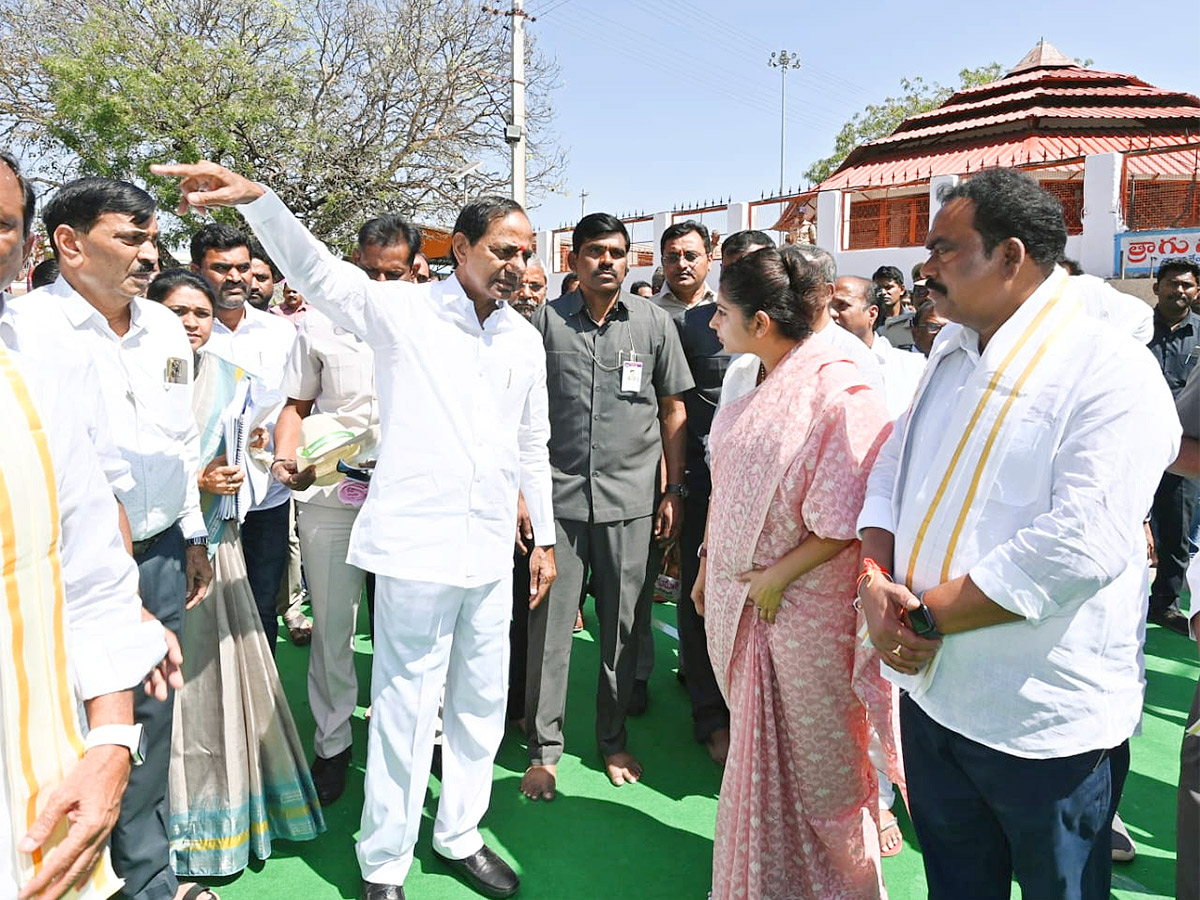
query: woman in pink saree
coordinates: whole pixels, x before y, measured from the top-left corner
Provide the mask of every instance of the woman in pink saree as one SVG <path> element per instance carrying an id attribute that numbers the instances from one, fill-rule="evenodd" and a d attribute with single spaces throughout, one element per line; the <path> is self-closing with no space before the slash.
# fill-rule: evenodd
<path id="1" fill-rule="evenodd" d="M 713 899 L 885 898 L 880 863 L 877 777 L 868 756 L 869 718 L 881 737 L 893 779 L 900 785 L 890 686 L 881 678 L 878 658 L 857 639 L 858 615 L 853 605 L 858 558 L 856 525 L 871 465 L 890 428 L 883 400 L 860 380 L 855 365 L 810 331 L 817 311 L 828 300 L 826 284 L 814 266 L 786 249 L 752 253 L 722 271 L 718 309 L 711 322 L 728 352 L 756 354 L 762 362 L 758 387 L 718 410 L 711 434 L 713 489 L 702 567 L 692 596 L 705 619 L 711 662 L 731 712 L 731 745 L 720 793 L 714 844 Z"/>

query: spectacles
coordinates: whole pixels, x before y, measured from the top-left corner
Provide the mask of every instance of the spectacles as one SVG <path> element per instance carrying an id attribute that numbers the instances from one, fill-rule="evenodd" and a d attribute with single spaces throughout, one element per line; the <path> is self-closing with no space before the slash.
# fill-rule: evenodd
<path id="1" fill-rule="evenodd" d="M 665 264 L 676 265 L 680 263 L 681 259 L 685 260 L 689 263 L 694 263 L 700 259 L 705 254 L 695 251 L 688 251 L 683 253 L 675 252 L 667 253 L 663 255 L 663 261 Z"/>
<path id="2" fill-rule="evenodd" d="M 929 334 L 936 334 L 940 332 L 944 326 L 942 323 L 922 323 L 922 324 L 914 326 L 917 329 Z"/>

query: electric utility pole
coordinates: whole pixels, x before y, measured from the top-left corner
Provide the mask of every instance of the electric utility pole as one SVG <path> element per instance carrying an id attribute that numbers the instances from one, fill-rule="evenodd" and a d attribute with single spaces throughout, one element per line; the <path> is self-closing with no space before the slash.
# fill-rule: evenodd
<path id="1" fill-rule="evenodd" d="M 507 11 L 485 6 L 483 11 L 496 15 L 508 17 L 511 21 L 511 102 L 510 119 L 505 130 L 505 140 L 509 144 L 511 153 L 511 172 L 512 198 L 522 205 L 526 205 L 526 168 L 527 146 L 525 89 L 525 20 L 536 21 L 535 17 L 529 16 L 524 9 L 524 0 L 512 0 L 512 9 Z"/>

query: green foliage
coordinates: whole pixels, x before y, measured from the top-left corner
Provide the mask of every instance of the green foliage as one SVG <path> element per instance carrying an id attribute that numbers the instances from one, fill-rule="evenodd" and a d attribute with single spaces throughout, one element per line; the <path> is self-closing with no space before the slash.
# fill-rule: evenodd
<path id="1" fill-rule="evenodd" d="M 90 0 L 85 5 L 61 0 L 0 0 L 0 32 L 7 52 L 0 55 L 0 134 L 21 153 L 35 176 L 52 185 L 86 173 L 144 183 L 168 210 L 179 201 L 172 183 L 149 175 L 150 163 L 212 159 L 271 185 L 321 238 L 345 244 L 365 217 L 387 210 L 422 219 L 442 219 L 456 209 L 462 191 L 446 177 L 465 162 L 484 161 L 484 167 L 472 177 L 472 191 L 506 190 L 509 152 L 502 138 L 508 111 L 508 37 L 503 20 L 464 0 Z M 528 59 L 531 193 L 551 181 L 562 157 L 549 139 L 546 94 L 556 80 L 553 67 L 531 50 Z"/>
<path id="2" fill-rule="evenodd" d="M 805 178 L 815 185 L 822 182 L 838 169 L 852 150 L 862 144 L 890 134 L 909 116 L 935 109 L 947 100 L 957 91 L 995 81 L 1002 75 L 1003 69 L 998 62 L 974 69 L 963 69 L 959 74 L 958 88 L 952 88 L 933 82 L 927 82 L 919 76 L 901 79 L 901 94 L 887 98 L 880 103 L 869 105 L 850 119 L 836 136 L 834 151 L 831 155 L 812 163 L 805 173 Z"/>

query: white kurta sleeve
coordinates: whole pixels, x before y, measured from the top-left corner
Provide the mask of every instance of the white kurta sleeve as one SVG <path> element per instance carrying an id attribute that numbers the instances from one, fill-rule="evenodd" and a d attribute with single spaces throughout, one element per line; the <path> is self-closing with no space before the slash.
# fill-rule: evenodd
<path id="1" fill-rule="evenodd" d="M 353 264 L 337 258 L 305 228 L 274 192 L 267 190 L 266 195 L 238 208 L 269 254 L 284 274 L 289 284 L 300 292 L 309 304 L 326 315 L 337 324 L 371 344 L 373 329 L 369 328 L 368 305 L 371 282 L 366 273 Z"/>

